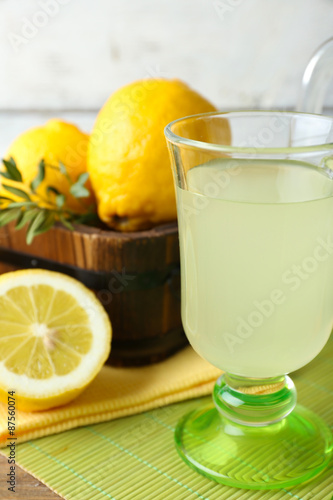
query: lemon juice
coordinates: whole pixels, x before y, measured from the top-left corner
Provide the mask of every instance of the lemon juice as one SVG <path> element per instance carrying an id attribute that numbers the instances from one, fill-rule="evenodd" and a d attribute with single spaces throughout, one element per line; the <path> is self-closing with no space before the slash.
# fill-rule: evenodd
<path id="1" fill-rule="evenodd" d="M 234 374 L 250 377 L 273 377 L 298 369 L 314 358 L 326 343 L 333 325 L 333 194 L 330 171 L 294 161 L 263 161 L 218 159 L 193 168 L 186 173 L 186 189 L 177 188 L 182 278 L 182 319 L 187 336 L 195 350 L 214 365 Z"/>

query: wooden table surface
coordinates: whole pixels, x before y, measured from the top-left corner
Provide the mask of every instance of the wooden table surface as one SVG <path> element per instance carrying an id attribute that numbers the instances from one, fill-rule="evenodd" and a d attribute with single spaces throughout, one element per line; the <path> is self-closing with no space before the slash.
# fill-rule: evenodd
<path id="1" fill-rule="evenodd" d="M 8 470 L 8 465 L 7 460 L 4 456 L 0 455 L 0 500 L 58 500 L 63 498 L 57 495 L 31 475 L 21 469 L 20 467 L 16 466 L 16 492 L 14 493 L 8 491 L 8 484 L 6 483 Z"/>

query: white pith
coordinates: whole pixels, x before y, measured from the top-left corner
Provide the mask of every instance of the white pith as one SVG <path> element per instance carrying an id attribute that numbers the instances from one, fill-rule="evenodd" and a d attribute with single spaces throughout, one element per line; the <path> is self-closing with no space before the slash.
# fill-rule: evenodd
<path id="1" fill-rule="evenodd" d="M 39 337 L 43 337 L 48 336 L 51 332 L 51 331 L 46 324 L 42 323 L 35 323 L 31 325 L 31 331 L 34 336 Z"/>
<path id="2" fill-rule="evenodd" d="M 86 385 L 98 369 L 103 359 L 103 362 L 109 349 L 110 337 L 110 331 L 109 322 L 105 311 L 92 293 L 75 280 L 54 272 L 51 278 L 49 272 L 33 270 L 13 273 L 6 279 L 0 278 L 0 296 L 4 295 L 11 289 L 19 286 L 48 285 L 57 290 L 61 290 L 73 296 L 89 317 L 89 327 L 92 332 L 92 343 L 90 351 L 85 355 L 81 355 L 81 364 L 67 375 L 59 376 L 55 374 L 47 379 L 36 379 L 30 378 L 25 375 L 18 375 L 8 370 L 4 365 L 4 361 L 0 361 L 0 386 L 5 389 L 10 386 L 13 390 L 18 389 L 21 396 L 38 398 L 54 396 Z M 52 339 L 53 330 L 41 323 L 33 323 L 30 328 L 31 334 L 37 337 L 44 337 L 44 342 L 49 343 Z"/>

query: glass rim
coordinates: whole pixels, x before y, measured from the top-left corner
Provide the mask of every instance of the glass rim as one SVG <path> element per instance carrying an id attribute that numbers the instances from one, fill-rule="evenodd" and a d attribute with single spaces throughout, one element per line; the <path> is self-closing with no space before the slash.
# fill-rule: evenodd
<path id="1" fill-rule="evenodd" d="M 253 155 L 257 156 L 262 155 L 277 155 L 286 154 L 315 153 L 333 150 L 333 143 L 326 143 L 310 146 L 282 147 L 269 148 L 267 147 L 231 146 L 200 141 L 183 137 L 173 132 L 172 127 L 177 123 L 213 116 L 227 116 L 258 115 L 262 114 L 279 116 L 283 115 L 300 116 L 318 118 L 333 122 L 333 117 L 326 115 L 311 113 L 307 113 L 295 111 L 267 110 L 253 110 L 220 111 L 203 113 L 191 115 L 174 120 L 165 127 L 164 131 L 167 141 L 175 145 L 181 145 L 190 147 L 194 149 L 210 152 L 232 153 L 249 156 Z"/>

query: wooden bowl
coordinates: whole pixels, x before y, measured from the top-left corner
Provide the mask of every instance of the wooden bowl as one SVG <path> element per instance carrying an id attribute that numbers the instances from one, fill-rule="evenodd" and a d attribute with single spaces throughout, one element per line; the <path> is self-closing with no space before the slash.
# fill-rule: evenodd
<path id="1" fill-rule="evenodd" d="M 187 341 L 181 325 L 180 302 L 179 251 L 177 223 L 172 223 L 146 231 L 131 233 L 122 233 L 83 226 L 76 226 L 75 231 L 71 232 L 61 226 L 56 226 L 48 232 L 37 237 L 29 247 L 25 240 L 25 230 L 15 231 L 13 224 L 0 228 L 0 274 L 16 269 L 29 268 L 40 268 L 62 272 L 78 279 L 95 292 L 110 317 L 113 328 L 112 350 L 108 363 L 123 366 L 148 364 L 162 360 L 186 345 Z"/>

